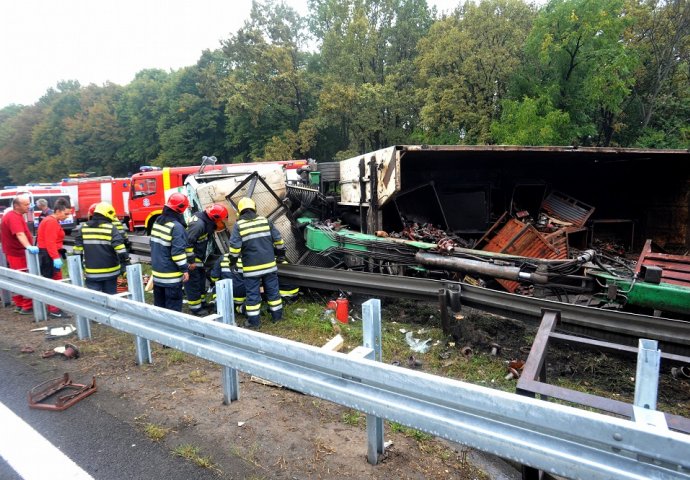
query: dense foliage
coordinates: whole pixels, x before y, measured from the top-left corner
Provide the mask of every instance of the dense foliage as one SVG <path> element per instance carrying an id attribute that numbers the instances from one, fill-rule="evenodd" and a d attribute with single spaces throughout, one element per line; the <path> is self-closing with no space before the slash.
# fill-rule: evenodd
<path id="1" fill-rule="evenodd" d="M 248 21 L 215 50 L 202 52 L 197 64 L 175 71 L 143 70 L 127 85 L 82 86 L 76 81 L 60 82 L 32 106 L 11 105 L 0 110 L 0 183 L 55 180 L 75 171 L 127 176 L 146 164 L 170 166 L 196 164 L 203 155 L 214 155 L 224 162 L 268 160 L 311 157 L 321 161 L 340 159 L 395 144 L 474 144 L 581 145 L 667 148 L 690 147 L 690 0 L 552 0 L 540 9 L 522 0 L 484 0 L 463 3 L 451 14 L 441 16 L 423 0 L 309 0 L 310 14 L 306 19 L 281 1 L 255 1 Z"/>

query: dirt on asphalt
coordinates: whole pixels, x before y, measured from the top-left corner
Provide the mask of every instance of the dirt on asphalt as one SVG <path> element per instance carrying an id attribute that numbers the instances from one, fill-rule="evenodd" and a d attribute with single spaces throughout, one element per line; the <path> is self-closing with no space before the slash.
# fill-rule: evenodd
<path id="1" fill-rule="evenodd" d="M 75 320 L 52 319 L 36 324 L 31 317 L 17 315 L 10 307 L 0 309 L 0 346 L 34 368 L 37 384 L 68 372 L 76 383 L 86 383 L 95 377 L 99 392 L 81 401 L 98 403 L 100 408 L 145 432 L 163 432 L 161 440 L 173 455 L 184 447 L 195 452 L 196 458 L 191 458 L 219 478 L 276 479 L 368 478 L 387 479 L 518 479 L 517 469 L 499 459 L 440 439 L 392 430 L 385 421 L 385 442 L 392 442 L 378 465 L 372 466 L 366 460 L 366 423 L 363 415 L 341 406 L 283 388 L 267 385 L 240 373 L 240 400 L 227 405 L 222 404 L 221 367 L 152 342 L 153 365 L 136 366 L 133 337 L 92 322 L 92 340 L 81 341 L 74 337 L 46 341 L 44 332 L 31 332 L 32 328 L 62 326 Z M 67 360 L 60 356 L 42 359 L 42 354 L 68 342 L 77 345 L 80 358 Z"/>
<path id="2" fill-rule="evenodd" d="M 378 465 L 372 466 L 366 462 L 366 424 L 364 415 L 332 403 L 262 382 L 240 373 L 240 400 L 227 405 L 222 404 L 221 368 L 213 363 L 152 343 L 154 363 L 136 367 L 133 337 L 101 325 L 92 324 L 92 340 L 79 341 L 74 337 L 46 341 L 44 332 L 31 332 L 38 326 L 61 326 L 75 321 L 54 319 L 36 325 L 32 317 L 20 316 L 9 308 L 0 308 L 0 346 L 33 367 L 36 373 L 36 384 L 68 372 L 76 382 L 85 383 L 95 376 L 99 391 L 83 401 L 94 402 L 113 415 L 147 433 L 154 442 L 155 432 L 172 454 L 184 447 L 191 447 L 197 454 L 195 461 L 219 478 L 278 479 L 364 478 L 393 479 L 520 479 L 516 466 L 469 448 L 406 429 L 395 429 L 385 421 L 385 442 L 392 442 Z M 547 376 L 551 383 L 579 386 L 592 393 L 631 402 L 634 395 L 634 362 L 600 352 L 584 352 L 565 345 L 550 350 L 547 362 Z M 464 346 L 485 352 L 493 342 L 501 343 L 505 357 L 526 359 L 529 351 L 525 339 L 532 338 L 538 326 L 471 311 L 464 317 L 461 335 L 454 348 L 459 352 Z M 672 378 L 668 369 L 662 368 L 659 390 L 659 409 L 690 417 L 690 380 Z M 82 353 L 79 359 L 65 360 L 60 357 L 42 358 L 42 353 L 67 342 L 74 343 Z M 414 317 L 408 305 L 388 312 L 389 317 L 404 322 L 406 316 Z M 23 349 L 34 350 L 30 353 L 21 353 Z"/>

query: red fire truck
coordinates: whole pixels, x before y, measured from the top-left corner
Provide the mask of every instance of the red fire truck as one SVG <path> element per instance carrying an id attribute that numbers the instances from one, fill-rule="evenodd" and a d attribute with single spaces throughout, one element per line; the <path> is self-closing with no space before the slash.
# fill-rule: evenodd
<path id="1" fill-rule="evenodd" d="M 188 167 L 168 167 L 160 169 L 153 167 L 142 167 L 143 171 L 132 176 L 131 181 L 131 193 L 129 199 L 130 230 L 144 229 L 149 233 L 154 220 L 162 213 L 163 206 L 171 194 L 177 192 L 184 192 L 184 181 L 187 176 L 195 174 L 200 170 L 200 166 L 190 166 Z M 267 162 L 274 164 L 284 165 L 288 179 L 295 175 L 298 169 L 306 165 L 307 160 L 292 160 L 286 161 Z M 212 165 L 206 165 L 204 171 L 209 172 L 215 170 L 221 170 L 225 167 L 237 167 L 253 165 L 251 162 L 246 164 Z"/>
<path id="2" fill-rule="evenodd" d="M 110 176 L 73 178 L 64 179 L 61 183 L 62 188 L 68 192 L 73 199 L 73 205 L 77 221 L 82 222 L 87 220 L 88 216 L 88 209 L 92 204 L 102 202 L 108 202 L 112 204 L 120 220 L 128 221 L 129 215 L 129 207 L 128 203 L 129 199 L 131 182 L 129 178 L 114 178 Z"/>

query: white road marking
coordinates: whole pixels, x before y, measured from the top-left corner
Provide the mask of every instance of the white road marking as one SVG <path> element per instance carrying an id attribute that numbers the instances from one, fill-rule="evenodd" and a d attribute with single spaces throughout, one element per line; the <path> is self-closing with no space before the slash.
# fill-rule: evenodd
<path id="1" fill-rule="evenodd" d="M 0 436 L 0 456 L 25 480 L 44 480 L 48 478 L 68 478 L 72 480 L 95 480 L 91 476 L 3 404 L 0 402 L 0 422 L 3 432 Z"/>

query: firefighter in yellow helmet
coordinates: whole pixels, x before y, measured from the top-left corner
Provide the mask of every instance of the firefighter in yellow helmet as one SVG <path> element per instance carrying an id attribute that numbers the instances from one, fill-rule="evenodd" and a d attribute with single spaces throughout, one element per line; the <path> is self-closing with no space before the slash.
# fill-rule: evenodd
<path id="1" fill-rule="evenodd" d="M 258 329 L 260 325 L 260 312 L 262 299 L 260 289 L 263 285 L 272 319 L 277 322 L 282 319 L 283 309 L 280 293 L 276 261 L 283 261 L 285 257 L 285 249 L 284 242 L 274 225 L 264 217 L 257 215 L 255 202 L 251 198 L 245 197 L 238 202 L 238 209 L 239 217 L 233 228 L 229 244 L 229 254 L 232 268 L 237 268 L 237 263 L 241 259 L 242 269 L 246 290 L 246 299 L 245 306 L 248 328 Z"/>
<path id="2" fill-rule="evenodd" d="M 129 257 L 122 236 L 113 224 L 117 217 L 114 207 L 105 201 L 96 205 L 92 218 L 80 228 L 75 239 L 75 245 L 72 252 L 83 257 L 85 277 L 85 286 L 90 289 L 110 294 L 115 294 L 117 289 L 117 278 L 129 262 Z"/>

